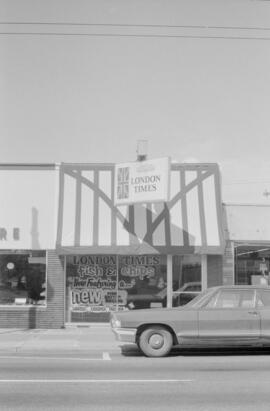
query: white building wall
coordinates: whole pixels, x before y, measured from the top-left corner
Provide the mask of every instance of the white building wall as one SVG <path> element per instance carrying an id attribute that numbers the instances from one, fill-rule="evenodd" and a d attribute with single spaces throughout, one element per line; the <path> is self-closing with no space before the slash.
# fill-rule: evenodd
<path id="1" fill-rule="evenodd" d="M 58 178 L 58 171 L 56 167 L 50 166 L 21 166 L 0 166 L 0 239 L 0 250 L 17 249 L 54 249 L 55 245 L 57 216 Z"/>
<path id="2" fill-rule="evenodd" d="M 227 223 L 228 237 L 229 239 L 234 241 L 257 242 L 265 242 L 270 241 L 270 206 L 266 205 L 231 204 L 231 205 L 226 204 L 225 207 Z"/>

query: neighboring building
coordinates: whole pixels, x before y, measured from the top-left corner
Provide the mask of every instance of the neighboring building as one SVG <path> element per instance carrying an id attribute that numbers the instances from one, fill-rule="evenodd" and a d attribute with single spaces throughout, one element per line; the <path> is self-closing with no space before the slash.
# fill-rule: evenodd
<path id="1" fill-rule="evenodd" d="M 226 218 L 227 234 L 228 238 L 227 245 L 228 254 L 230 254 L 230 249 L 234 251 L 233 256 L 235 269 L 233 278 L 232 276 L 229 282 L 237 284 L 268 284 L 269 269 L 270 255 L 270 206 L 266 205 L 244 204 L 229 204 L 225 206 L 226 212 Z"/>
<path id="2" fill-rule="evenodd" d="M 1 204 L 0 209 L 0 327 L 60 328 L 71 322 L 95 322 L 108 321 L 110 311 L 162 306 L 175 306 L 183 304 L 203 289 L 214 285 L 265 281 L 269 266 L 270 229 L 264 226 L 270 207 L 240 206 L 224 206 L 221 201 L 220 178 L 217 164 L 171 164 L 170 199 L 165 203 L 158 203 L 114 206 L 114 164 L 1 164 L 0 169 Z"/>

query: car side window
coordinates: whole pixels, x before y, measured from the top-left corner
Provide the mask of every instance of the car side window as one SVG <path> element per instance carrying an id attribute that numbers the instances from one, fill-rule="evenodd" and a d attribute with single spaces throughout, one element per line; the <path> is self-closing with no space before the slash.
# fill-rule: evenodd
<path id="1" fill-rule="evenodd" d="M 236 308 L 239 306 L 240 294 L 239 292 L 234 292 L 227 290 L 223 290 L 225 291 L 221 291 L 217 299 L 216 303 L 215 308 Z"/>
<path id="2" fill-rule="evenodd" d="M 205 308 L 214 308 L 216 304 L 217 299 L 219 295 L 220 294 L 217 294 L 215 293 L 205 306 Z"/>
<path id="3" fill-rule="evenodd" d="M 255 301 L 256 303 L 255 296 L 255 290 L 242 290 L 241 293 L 240 303 L 240 307 L 245 308 L 255 308 Z"/>
<path id="4" fill-rule="evenodd" d="M 260 290 L 258 294 L 258 302 L 257 300 L 258 307 L 270 307 L 270 289 L 269 291 L 265 290 Z"/>
<path id="5" fill-rule="evenodd" d="M 220 308 L 224 309 L 237 308 L 251 308 L 255 306 L 255 290 L 221 290 L 218 295 L 214 296 L 208 303 L 205 308 Z"/>

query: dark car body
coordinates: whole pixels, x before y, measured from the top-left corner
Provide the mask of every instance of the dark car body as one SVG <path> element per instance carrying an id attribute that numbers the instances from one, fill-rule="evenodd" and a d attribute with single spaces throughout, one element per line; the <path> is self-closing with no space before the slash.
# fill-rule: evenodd
<path id="1" fill-rule="evenodd" d="M 167 303 L 167 288 L 165 288 L 157 293 L 155 289 L 151 292 L 151 289 L 148 289 L 147 292 L 142 292 L 139 294 L 134 294 L 130 293 L 127 297 L 127 306 L 131 309 L 140 309 L 158 307 L 166 307 Z M 173 306 L 178 306 L 187 304 L 190 301 L 201 291 L 201 282 L 188 282 L 182 287 L 173 292 Z"/>
<path id="2" fill-rule="evenodd" d="M 184 306 L 175 308 L 148 309 L 114 313 L 111 318 L 112 329 L 119 341 L 137 343 L 146 356 L 160 356 L 167 355 L 173 346 L 177 345 L 187 347 L 204 346 L 208 347 L 215 346 L 247 346 L 270 345 L 270 287 L 250 286 L 222 286 L 208 289 Z"/>

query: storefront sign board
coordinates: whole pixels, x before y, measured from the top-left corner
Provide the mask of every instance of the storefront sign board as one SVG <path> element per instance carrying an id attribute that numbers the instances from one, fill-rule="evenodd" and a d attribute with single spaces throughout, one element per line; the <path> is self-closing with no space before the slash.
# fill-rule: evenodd
<path id="1" fill-rule="evenodd" d="M 115 165 L 115 180 L 114 195 L 115 205 L 122 205 L 140 203 L 166 202 L 169 198 L 169 186 L 170 164 L 170 158 L 167 157 L 139 162 L 124 163 Z"/>

